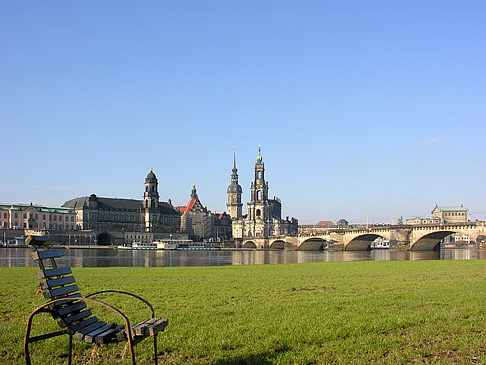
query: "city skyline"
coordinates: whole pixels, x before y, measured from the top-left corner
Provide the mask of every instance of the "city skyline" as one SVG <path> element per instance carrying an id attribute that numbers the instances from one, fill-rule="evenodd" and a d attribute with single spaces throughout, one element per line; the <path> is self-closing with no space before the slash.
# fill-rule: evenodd
<path id="1" fill-rule="evenodd" d="M 486 78 L 485 72 L 486 5 L 479 1 L 460 3 L 439 1 L 381 2 L 302 2 L 286 1 L 207 3 L 188 1 L 175 3 L 148 2 L 144 6 L 110 2 L 74 4 L 55 2 L 46 5 L 33 2 L 3 3 L 0 7 L 0 28 L 6 56 L 0 59 L 0 114 L 2 137 L 0 203 L 30 203 L 57 206 L 71 199 L 92 194 L 105 197 L 143 199 L 143 182 L 151 167 L 159 179 L 160 200 L 182 206 L 188 200 L 194 183 L 202 203 L 213 212 L 225 212 L 235 146 L 244 215 L 260 143 L 270 195 L 282 199 L 282 216 L 296 217 L 302 225 L 343 218 L 353 223 L 381 223 L 430 214 L 435 205 L 463 205 L 470 210 L 471 220 L 486 220 L 486 198 L 481 194 L 486 176 L 484 167 Z"/>

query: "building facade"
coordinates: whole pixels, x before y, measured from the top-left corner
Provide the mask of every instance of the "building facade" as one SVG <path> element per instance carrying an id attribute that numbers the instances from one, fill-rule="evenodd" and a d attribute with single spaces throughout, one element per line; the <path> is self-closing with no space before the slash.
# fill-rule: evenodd
<path id="1" fill-rule="evenodd" d="M 198 240 L 207 239 L 213 237 L 213 228 L 214 224 L 213 219 L 213 215 L 207 208 L 203 206 L 198 197 L 195 185 L 193 185 L 191 192 L 190 199 L 186 205 L 174 208 L 181 213 L 181 232 L 187 233 L 191 239 Z"/>
<path id="2" fill-rule="evenodd" d="M 73 209 L 65 207 L 48 207 L 39 205 L 27 204 L 0 204 L 0 228 L 7 229 L 49 230 L 76 230 L 76 214 Z"/>
<path id="3" fill-rule="evenodd" d="M 247 204 L 248 214 L 239 218 L 233 219 L 233 237 L 237 239 L 276 236 L 290 234 L 298 232 L 298 221 L 294 218 L 285 220 L 281 219 L 281 201 L 277 198 L 269 199 L 268 189 L 268 183 L 265 179 L 265 170 L 260 148 L 260 146 L 254 169 L 254 179 L 251 183 L 250 190 L 250 200 Z M 230 206 L 230 196 L 228 196 L 228 206 Z"/>
<path id="4" fill-rule="evenodd" d="M 431 212 L 433 217 L 439 218 L 442 224 L 455 223 L 461 223 L 469 221 L 468 209 L 462 206 L 437 206 Z"/>
<path id="5" fill-rule="evenodd" d="M 407 225 L 428 225 L 441 224 L 441 219 L 438 217 L 414 217 L 416 218 L 407 219 L 406 222 Z"/>
<path id="6" fill-rule="evenodd" d="M 76 213 L 77 228 L 84 230 L 109 231 L 154 232 L 164 233 L 179 232 L 180 226 L 180 215 L 169 202 L 160 202 L 158 191 L 158 180 L 151 169 L 145 180 L 145 186 L 143 200 L 98 197 L 94 194 L 88 196 L 76 198 L 63 203 L 63 207 L 73 209 Z"/>
<path id="7" fill-rule="evenodd" d="M 461 223 L 467 222 L 469 220 L 468 209 L 461 206 L 437 206 L 431 212 L 432 216 L 428 217 L 417 217 L 405 220 L 407 225 L 436 225 L 440 224 Z"/>

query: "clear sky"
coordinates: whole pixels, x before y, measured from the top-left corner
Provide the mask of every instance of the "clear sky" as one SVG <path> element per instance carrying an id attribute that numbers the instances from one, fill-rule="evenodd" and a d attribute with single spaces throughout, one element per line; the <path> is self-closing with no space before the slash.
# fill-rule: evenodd
<path id="1" fill-rule="evenodd" d="M 186 205 L 194 183 L 203 204 L 213 211 L 225 211 L 235 146 L 245 212 L 259 143 L 261 147 L 271 197 L 278 196 L 283 202 L 282 216 L 294 216 L 303 224 L 345 218 L 351 223 L 386 223 L 398 217 L 428 216 L 436 204 L 468 206 L 472 219 L 486 220 L 485 169 L 486 139 L 486 5 L 485 1 L 390 1 L 305 1 L 103 1 L 1 1 L 0 5 L 0 152 L 0 203 L 29 203 L 59 206 L 67 200 L 94 193 L 103 197 L 143 198 L 144 180 L 151 167 L 158 177 L 161 200 L 171 199 L 174 205 Z"/>

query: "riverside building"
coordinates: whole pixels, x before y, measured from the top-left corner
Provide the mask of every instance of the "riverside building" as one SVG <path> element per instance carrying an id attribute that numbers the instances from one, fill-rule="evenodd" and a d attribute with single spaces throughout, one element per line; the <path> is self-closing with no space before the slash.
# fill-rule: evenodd
<path id="1" fill-rule="evenodd" d="M 143 200 L 111 198 L 99 197 L 94 194 L 88 196 L 76 198 L 63 203 L 63 207 L 71 209 L 75 211 L 77 224 L 78 229 L 86 230 L 105 231 L 126 231 L 151 233 L 158 232 L 175 233 L 179 232 L 180 222 L 180 214 L 175 210 L 170 201 L 166 202 L 159 201 L 158 184 L 157 177 L 151 169 L 145 180 Z"/>
<path id="2" fill-rule="evenodd" d="M 0 228 L 7 229 L 49 230 L 76 230 L 76 214 L 74 210 L 67 207 L 50 207 L 31 204 L 0 204 Z"/>

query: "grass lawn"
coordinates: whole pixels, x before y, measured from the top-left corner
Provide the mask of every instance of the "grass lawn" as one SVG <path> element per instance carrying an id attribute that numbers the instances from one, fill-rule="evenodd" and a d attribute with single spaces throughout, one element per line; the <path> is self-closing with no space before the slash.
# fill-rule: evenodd
<path id="1" fill-rule="evenodd" d="M 414 363 L 486 363 L 486 260 L 457 261 L 338 262 L 301 264 L 212 267 L 158 268 L 83 268 L 73 269 L 82 293 L 86 294 L 103 289 L 119 289 L 139 294 L 154 305 L 157 316 L 169 318 L 169 326 L 158 338 L 159 359 L 169 363 L 220 364 L 356 364 L 378 363 L 389 364 Z M 44 302 L 37 288 L 36 270 L 31 268 L 0 268 L 0 358 L 2 363 L 19 364 L 24 362 L 22 345 L 26 319 L 33 309 Z M 74 341 L 74 363 L 121 363 L 123 344 L 95 347 Z M 67 361 L 67 335 L 31 344 L 33 364 L 56 364 Z M 148 318 L 148 311 L 135 300 L 109 295 L 101 299 L 117 306 L 128 314 L 132 321 Z M 54 319 L 43 313 L 34 323 L 33 334 L 57 328 Z M 148 339 L 136 346 L 138 363 L 150 363 L 152 341 Z M 96 313 L 99 318 L 113 317 L 108 313 Z"/>

